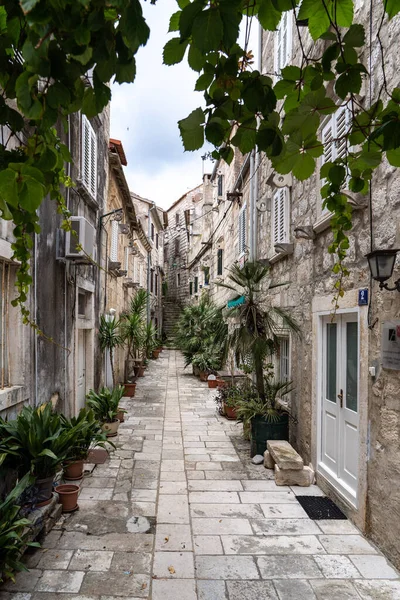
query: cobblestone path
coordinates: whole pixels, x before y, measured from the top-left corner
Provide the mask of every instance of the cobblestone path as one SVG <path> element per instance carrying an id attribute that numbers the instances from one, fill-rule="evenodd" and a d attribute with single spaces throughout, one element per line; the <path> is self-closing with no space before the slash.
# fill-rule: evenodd
<path id="1" fill-rule="evenodd" d="M 400 576 L 349 521 L 311 521 L 297 502 L 296 493 L 320 493 L 319 489 L 277 488 L 265 467 L 251 465 L 248 456 L 248 442 L 242 441 L 240 427 L 216 415 L 213 392 L 184 370 L 181 356 L 173 351 L 164 351 L 139 382 L 135 399 L 123 401 L 129 412 L 116 441 L 117 448 L 107 463 L 96 467 L 91 476 L 85 479 L 80 497 L 80 510 L 58 525 L 45 539 L 42 548 L 26 558 L 32 571 L 18 575 L 16 585 L 9 584 L 0 590 L 0 600 L 115 600 L 119 599 L 191 600 L 400 600 Z"/>

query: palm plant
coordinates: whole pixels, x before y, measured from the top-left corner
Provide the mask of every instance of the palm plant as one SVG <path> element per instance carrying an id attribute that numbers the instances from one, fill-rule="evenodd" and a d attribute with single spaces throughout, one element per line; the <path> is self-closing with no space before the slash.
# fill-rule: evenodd
<path id="1" fill-rule="evenodd" d="M 108 350 L 109 352 L 112 375 L 113 382 L 113 386 L 115 386 L 114 353 L 116 348 L 122 344 L 122 339 L 120 331 L 120 321 L 113 317 L 111 319 L 107 319 L 103 314 L 100 318 L 99 335 L 100 347 L 102 351 Z"/>
<path id="2" fill-rule="evenodd" d="M 121 318 L 121 336 L 123 340 L 127 345 L 128 355 L 133 360 L 137 359 L 140 350 L 143 344 L 144 332 L 144 324 L 142 316 L 135 312 L 132 311 Z"/>
<path id="3" fill-rule="evenodd" d="M 138 315 L 144 318 L 144 314 L 147 306 L 147 302 L 149 295 L 147 291 L 143 289 L 139 289 L 134 296 L 131 301 L 130 312 Z"/>
<path id="4" fill-rule="evenodd" d="M 90 390 L 87 396 L 87 404 L 89 408 L 93 410 L 96 419 L 102 423 L 113 423 L 116 419 L 119 409 L 119 403 L 124 393 L 124 386 L 118 386 L 111 390 L 105 387 L 104 387 L 97 393 L 92 390 Z"/>
<path id="5" fill-rule="evenodd" d="M 219 285 L 235 292 L 232 300 L 242 302 L 228 309 L 227 316 L 236 318 L 238 325 L 227 337 L 227 346 L 234 353 L 237 364 L 248 363 L 249 354 L 254 367 L 257 391 L 262 403 L 266 400 L 264 372 L 264 362 L 267 356 L 279 349 L 279 339 L 277 333 L 282 327 L 295 333 L 299 333 L 299 328 L 297 324 L 287 311 L 279 307 L 262 305 L 260 300 L 267 298 L 268 291 L 286 284 L 284 283 L 274 284 L 268 279 L 269 267 L 257 262 L 246 262 L 243 267 L 235 265 L 231 268 L 228 276 L 231 283 L 220 283 Z"/>
<path id="6" fill-rule="evenodd" d="M 143 340 L 142 345 L 143 359 L 151 357 L 153 349 L 155 348 L 156 332 L 154 325 L 150 321 L 146 326 L 144 330 Z"/>
<path id="7" fill-rule="evenodd" d="M 258 394 L 253 394 L 249 397 L 239 399 L 236 405 L 237 416 L 240 421 L 249 422 L 256 417 L 260 416 L 264 418 L 266 422 L 272 423 L 278 421 L 283 410 L 282 406 L 278 404 L 278 400 L 293 391 L 293 386 L 291 381 L 275 381 L 271 375 L 265 377 L 264 385 L 265 397 L 263 400 Z"/>
<path id="8" fill-rule="evenodd" d="M 96 417 L 93 409 L 82 408 L 77 417 L 67 418 L 63 415 L 60 416 L 62 430 L 71 431 L 76 431 L 74 443 L 70 448 L 68 454 L 68 460 L 83 460 L 87 458 L 90 449 L 96 446 L 104 448 L 106 443 L 110 443 L 107 439 L 105 434 L 102 430 L 99 421 Z"/>

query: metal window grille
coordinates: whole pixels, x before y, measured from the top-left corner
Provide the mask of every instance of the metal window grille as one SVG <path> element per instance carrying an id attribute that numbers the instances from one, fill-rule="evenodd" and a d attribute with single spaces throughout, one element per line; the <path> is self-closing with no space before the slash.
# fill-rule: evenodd
<path id="1" fill-rule="evenodd" d="M 1 377 L 1 389 L 10 385 L 11 379 L 10 373 L 9 350 L 9 306 L 10 300 L 9 296 L 10 282 L 10 265 L 4 261 L 0 261 L 0 283 L 1 289 L 0 312 L 0 355 Z"/>

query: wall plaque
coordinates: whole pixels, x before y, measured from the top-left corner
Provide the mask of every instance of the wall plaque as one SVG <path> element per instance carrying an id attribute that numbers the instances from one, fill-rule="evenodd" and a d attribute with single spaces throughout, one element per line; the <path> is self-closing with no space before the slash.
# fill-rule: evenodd
<path id="1" fill-rule="evenodd" d="M 388 321 L 383 323 L 382 328 L 382 364 L 383 368 L 396 370 L 400 370 L 400 320 Z"/>

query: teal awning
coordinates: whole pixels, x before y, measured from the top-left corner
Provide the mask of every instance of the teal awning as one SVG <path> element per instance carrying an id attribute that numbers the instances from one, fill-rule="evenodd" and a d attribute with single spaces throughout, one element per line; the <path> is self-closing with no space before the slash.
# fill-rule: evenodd
<path id="1" fill-rule="evenodd" d="M 229 308 L 233 308 L 241 305 L 245 303 L 245 296 L 240 296 L 240 297 L 233 300 L 229 300 L 227 304 L 228 309 Z"/>

